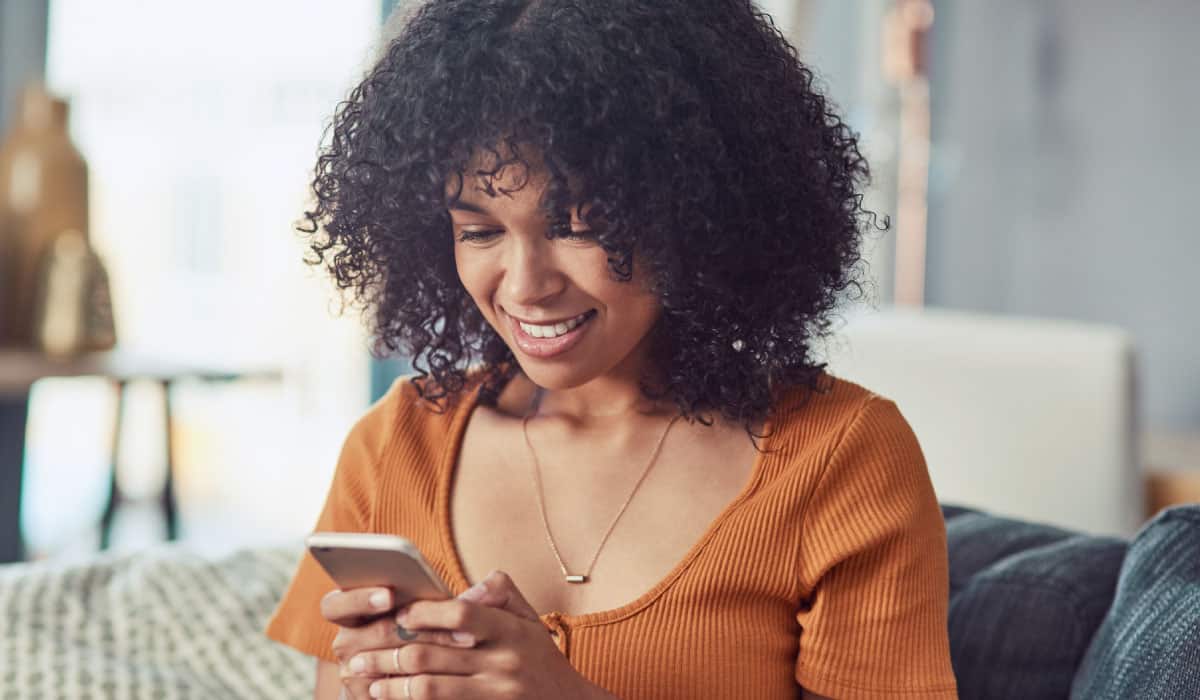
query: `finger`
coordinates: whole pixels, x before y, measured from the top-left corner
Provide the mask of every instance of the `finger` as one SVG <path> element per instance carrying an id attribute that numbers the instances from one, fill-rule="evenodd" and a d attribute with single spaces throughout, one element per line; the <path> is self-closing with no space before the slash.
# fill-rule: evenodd
<path id="1" fill-rule="evenodd" d="M 325 619 L 339 626 L 357 626 L 372 618 L 386 613 L 393 609 L 393 596 L 388 588 L 359 588 L 346 590 L 332 590 L 320 600 L 320 612 Z"/>
<path id="2" fill-rule="evenodd" d="M 507 573 L 499 570 L 493 570 L 482 580 L 457 597 L 461 599 L 504 610 L 531 621 L 540 622 L 540 618 L 533 606 L 529 604 L 515 583 Z"/>
<path id="3" fill-rule="evenodd" d="M 343 665 L 345 674 L 354 677 L 374 677 L 398 675 L 414 675 L 423 673 L 453 675 L 469 675 L 480 672 L 482 661 L 478 652 L 426 644 L 411 644 L 387 650 L 379 650 L 360 653 Z"/>
<path id="4" fill-rule="evenodd" d="M 421 674 L 412 676 L 401 676 L 379 679 L 372 682 L 369 690 L 371 697 L 386 700 L 423 700 L 433 698 L 454 698 L 458 700 L 472 700 L 499 697 L 516 697 L 515 689 L 510 687 L 510 682 L 493 679 L 488 679 L 486 688 L 478 677 L 455 675 L 433 675 Z"/>
<path id="5" fill-rule="evenodd" d="M 399 611 L 395 619 L 398 624 L 410 630 L 448 630 L 453 639 L 466 643 L 506 637 L 517 622 L 528 623 L 503 610 L 492 608 L 465 600 L 452 599 L 444 601 L 417 601 Z"/>
<path id="6" fill-rule="evenodd" d="M 369 688 L 371 684 L 375 679 L 366 677 L 347 676 L 342 676 L 342 690 L 338 700 L 370 700 Z"/>
<path id="7" fill-rule="evenodd" d="M 428 629 L 422 630 L 408 629 L 389 616 L 358 627 L 344 627 L 339 630 L 333 641 L 332 648 L 335 657 L 344 661 L 363 651 L 389 649 L 414 643 L 421 643 L 460 648 L 474 646 L 475 638 L 460 641 L 455 639 L 453 631 L 444 629 Z"/>

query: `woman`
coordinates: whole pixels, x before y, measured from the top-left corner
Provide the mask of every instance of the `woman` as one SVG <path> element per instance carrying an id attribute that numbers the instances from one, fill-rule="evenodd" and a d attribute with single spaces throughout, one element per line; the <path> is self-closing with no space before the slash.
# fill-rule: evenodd
<path id="1" fill-rule="evenodd" d="M 317 530 L 393 532 L 413 540 L 458 598 L 395 608 L 388 590 L 339 590 L 306 555 L 267 629 L 270 636 L 317 658 L 317 697 L 443 698 L 956 698 L 947 640 L 947 562 L 942 519 L 917 441 L 892 402 L 825 373 L 811 352 L 846 290 L 860 290 L 860 240 L 873 221 L 858 194 L 868 172 L 854 137 L 813 84 L 813 76 L 773 25 L 746 0 L 429 0 L 407 14 L 386 52 L 339 110 L 315 176 L 316 207 L 306 214 L 315 256 L 371 313 L 379 349 L 408 353 L 418 374 L 398 380 L 348 436 Z"/>

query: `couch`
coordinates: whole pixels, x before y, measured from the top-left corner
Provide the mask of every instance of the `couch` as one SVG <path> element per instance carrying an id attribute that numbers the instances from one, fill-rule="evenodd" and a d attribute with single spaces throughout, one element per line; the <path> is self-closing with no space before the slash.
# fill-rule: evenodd
<path id="1" fill-rule="evenodd" d="M 949 631 L 954 669 L 963 699 L 1200 700 L 1200 503 L 1166 509 L 1144 525 L 1130 541 L 1117 537 L 1088 535 L 1058 527 L 997 516 L 962 507 L 943 505 L 950 562 Z"/>
<path id="2" fill-rule="evenodd" d="M 962 699 L 1193 700 L 1200 698 L 1200 504 L 1170 508 L 1145 525 L 1132 540 L 1088 534 L 944 504 L 950 564 L 949 632 L 953 663 Z M 131 554 L 106 553 L 81 561 L 0 565 L 0 698 L 7 700 L 58 698 L 221 698 L 311 698 L 312 660 L 261 635 L 262 626 L 284 589 L 300 550 L 298 546 L 246 549 L 220 557 L 202 557 L 174 544 Z"/>

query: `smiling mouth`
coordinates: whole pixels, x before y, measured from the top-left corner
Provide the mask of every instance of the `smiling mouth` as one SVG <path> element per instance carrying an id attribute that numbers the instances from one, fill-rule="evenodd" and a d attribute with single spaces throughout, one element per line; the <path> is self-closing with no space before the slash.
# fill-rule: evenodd
<path id="1" fill-rule="evenodd" d="M 530 323 L 514 318 L 521 329 L 528 335 L 534 338 L 555 338 L 566 334 L 588 320 L 596 311 L 590 310 L 576 316 L 556 323 L 536 324 Z"/>
<path id="2" fill-rule="evenodd" d="M 565 353 L 579 343 L 598 313 L 594 308 L 575 317 L 552 324 L 530 324 L 510 316 L 515 345 L 525 354 L 537 358 L 547 358 Z"/>

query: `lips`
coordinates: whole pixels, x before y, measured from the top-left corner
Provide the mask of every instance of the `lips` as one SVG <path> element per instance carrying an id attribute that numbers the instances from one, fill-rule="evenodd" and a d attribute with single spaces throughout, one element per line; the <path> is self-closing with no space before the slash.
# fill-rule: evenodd
<path id="1" fill-rule="evenodd" d="M 528 323 L 521 319 L 517 319 L 522 329 L 529 335 L 536 338 L 553 338 L 564 334 L 573 329 L 585 320 L 590 312 L 585 312 L 565 320 L 553 322 L 546 322 L 535 324 Z"/>
<path id="2" fill-rule="evenodd" d="M 587 332 L 598 312 L 593 309 L 583 314 L 579 323 L 564 334 L 549 338 L 535 337 L 521 327 L 521 321 L 511 316 L 508 317 L 515 343 L 520 350 L 527 355 L 541 359 L 551 358 L 565 353 L 577 345 Z"/>
<path id="3" fill-rule="evenodd" d="M 540 319 L 536 320 L 523 318 L 511 314 L 505 313 L 510 317 L 525 324 L 546 325 L 553 325 L 561 322 L 565 322 L 574 318 L 580 317 L 595 310 L 590 309 L 582 313 L 571 316 L 566 316 L 555 319 Z"/>

